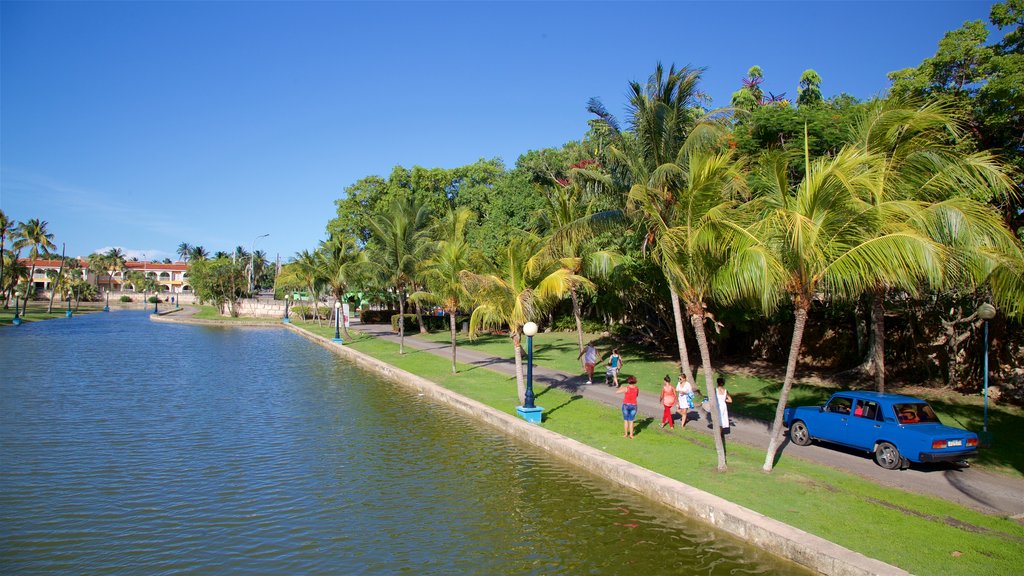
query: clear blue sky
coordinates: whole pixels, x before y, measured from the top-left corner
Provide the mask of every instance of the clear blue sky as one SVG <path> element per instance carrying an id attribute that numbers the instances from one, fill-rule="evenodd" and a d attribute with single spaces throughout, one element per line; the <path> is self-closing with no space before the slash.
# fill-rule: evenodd
<path id="1" fill-rule="evenodd" d="M 4 2 L 0 9 L 0 206 L 12 220 L 44 219 L 71 256 L 115 247 L 148 259 L 172 258 L 179 242 L 202 245 L 211 252 L 255 244 L 272 258 L 316 247 L 345 187 L 366 175 L 388 175 L 393 166 L 453 167 L 496 156 L 512 167 L 521 153 L 581 138 L 587 128 L 586 100 L 596 96 L 622 118 L 628 80 L 645 80 L 657 62 L 707 67 L 702 87 L 723 106 L 752 64 L 763 67 L 766 90 L 795 98 L 800 72 L 811 67 L 821 75 L 825 97 L 845 92 L 864 99 L 887 90 L 887 72 L 916 65 L 933 54 L 942 35 L 967 20 L 986 20 L 992 2 L 673 2 L 456 3 L 234 2 Z"/>

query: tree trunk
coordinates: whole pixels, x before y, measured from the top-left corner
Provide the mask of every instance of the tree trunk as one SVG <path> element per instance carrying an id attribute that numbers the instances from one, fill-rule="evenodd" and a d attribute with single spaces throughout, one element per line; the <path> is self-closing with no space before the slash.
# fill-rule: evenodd
<path id="1" fill-rule="evenodd" d="M 64 261 L 66 249 L 66 244 L 62 242 L 62 255 L 61 264 L 59 268 L 58 273 L 54 281 L 51 285 L 50 290 L 51 293 L 48 308 L 48 314 L 52 313 L 54 297 L 55 296 L 56 288 L 57 283 L 59 282 L 61 278 L 64 265 Z"/>
<path id="2" fill-rule="evenodd" d="M 578 353 L 582 354 L 584 348 L 583 345 L 583 335 L 581 314 L 578 297 L 575 286 L 571 286 L 570 290 L 573 306 L 573 313 L 577 329 L 578 345 Z"/>
<path id="3" fill-rule="evenodd" d="M 451 342 L 451 365 L 453 374 L 457 374 L 456 353 L 457 327 L 456 322 L 455 310 L 449 310 Z"/>
<path id="4" fill-rule="evenodd" d="M 523 362 L 521 344 L 521 337 L 517 327 L 512 336 L 515 354 L 515 368 L 517 383 L 517 394 L 520 405 L 524 405 L 526 388 L 523 367 Z"/>
<path id="5" fill-rule="evenodd" d="M 400 354 L 404 354 L 404 305 L 405 301 L 404 294 L 404 290 L 399 289 L 399 321 L 400 343 Z"/>
<path id="6" fill-rule="evenodd" d="M 722 426 L 718 404 L 716 389 L 713 380 L 709 349 L 704 328 L 703 313 L 699 314 L 691 314 L 690 318 L 695 334 L 700 352 L 705 379 L 706 393 L 711 409 L 711 414 L 713 426 L 713 433 L 718 460 L 717 469 L 722 472 L 727 470 L 726 454 L 723 436 L 721 430 Z M 687 412 L 683 411 L 684 419 Z"/>
<path id="7" fill-rule="evenodd" d="M 424 334 L 428 333 L 428 331 L 423 320 L 422 309 L 420 302 L 416 301 L 415 306 L 416 314 L 419 326 L 419 333 Z"/>
<path id="8" fill-rule="evenodd" d="M 781 443 L 783 418 L 790 391 L 792 386 L 804 329 L 808 315 L 809 301 L 805 302 L 796 302 L 795 311 L 795 321 L 786 373 L 779 399 L 774 420 L 769 432 L 770 438 L 765 460 L 762 471 L 769 472 L 773 469 L 776 452 Z"/>
<path id="9" fill-rule="evenodd" d="M 872 328 L 872 335 L 873 361 L 875 373 L 876 390 L 881 393 L 885 393 L 885 360 L 884 356 L 885 334 L 885 328 L 884 317 L 885 313 L 883 292 L 876 292 L 872 297 L 872 308 L 871 312 Z"/>
<path id="10" fill-rule="evenodd" d="M 34 273 L 35 265 L 33 259 L 33 263 L 31 267 L 25 292 L 25 296 L 23 304 L 22 314 L 23 318 L 27 313 L 27 304 L 31 293 L 33 296 L 35 292 L 34 279 Z"/>
<path id="11" fill-rule="evenodd" d="M 685 341 L 679 296 L 669 279 L 669 285 L 674 318 L 680 361 L 681 373 L 685 374 L 690 382 L 694 382 Z"/>

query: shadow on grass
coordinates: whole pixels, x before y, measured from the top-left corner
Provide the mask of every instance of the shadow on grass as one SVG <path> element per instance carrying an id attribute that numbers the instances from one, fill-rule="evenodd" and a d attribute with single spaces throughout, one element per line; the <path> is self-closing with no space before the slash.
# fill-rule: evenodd
<path id="1" fill-rule="evenodd" d="M 582 395 L 573 395 L 567 400 L 561 404 L 543 413 L 542 418 L 544 422 L 547 422 L 550 417 L 553 413 L 577 400 L 584 398 Z"/>
<path id="2" fill-rule="evenodd" d="M 638 419 L 634 424 L 634 435 L 640 434 L 653 424 L 655 418 L 651 417 L 645 417 L 647 418 Z"/>

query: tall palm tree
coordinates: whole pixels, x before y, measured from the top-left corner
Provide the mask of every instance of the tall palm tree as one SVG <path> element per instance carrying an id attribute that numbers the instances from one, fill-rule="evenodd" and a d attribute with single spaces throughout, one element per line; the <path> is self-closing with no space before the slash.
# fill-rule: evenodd
<path id="1" fill-rule="evenodd" d="M 182 261 L 187 262 L 194 248 L 193 246 L 186 242 L 183 242 L 178 245 L 176 253 Z"/>
<path id="2" fill-rule="evenodd" d="M 191 262 L 200 261 L 209 259 L 210 256 L 207 250 L 202 246 L 197 245 L 190 248 L 188 255 L 188 260 Z"/>
<path id="3" fill-rule="evenodd" d="M 1000 252 L 1012 251 L 1013 238 L 996 213 L 977 200 L 994 194 L 1006 198 L 1014 185 L 1000 164 L 989 152 L 964 154 L 957 148 L 965 137 L 953 111 L 944 105 L 936 103 L 917 106 L 893 98 L 866 106 L 850 126 L 850 141 L 862 152 L 873 157 L 877 177 L 870 188 L 860 188 L 858 198 L 877 213 L 879 227 L 908 225 L 951 249 L 947 275 L 948 279 L 965 278 L 965 271 L 960 270 L 966 256 L 978 253 L 978 249 L 997 248 Z M 859 370 L 874 375 L 877 391 L 885 392 L 884 324 L 886 284 L 882 283 L 867 291 L 870 307 L 871 327 L 868 353 Z"/>
<path id="4" fill-rule="evenodd" d="M 7 216 L 1 208 L 0 211 L 0 296 L 6 296 L 6 292 L 1 289 L 4 285 L 3 280 L 4 268 L 3 264 L 6 238 L 12 230 L 13 226 L 13 222 Z M 4 304 L 4 308 L 7 309 L 8 305 L 6 298 Z"/>
<path id="5" fill-rule="evenodd" d="M 470 306 L 471 300 L 461 275 L 466 270 L 480 272 L 483 265 L 482 255 L 466 239 L 466 226 L 473 217 L 472 211 L 464 207 L 450 211 L 437 227 L 438 239 L 430 257 L 422 263 L 421 274 L 426 286 L 426 290 L 413 294 L 409 299 L 418 300 L 429 300 L 439 303 L 441 307 L 449 316 L 451 344 L 451 366 L 453 374 L 457 373 L 457 330 L 456 317 L 459 309 Z"/>
<path id="6" fill-rule="evenodd" d="M 63 284 L 64 276 L 64 268 L 66 261 L 66 244 L 62 242 L 61 263 L 57 271 L 52 277 L 50 288 L 50 296 L 47 313 L 52 313 L 54 299 L 58 291 L 58 283 Z"/>
<path id="7" fill-rule="evenodd" d="M 123 250 L 115 247 L 108 250 L 104 255 L 104 262 L 107 266 L 108 280 L 107 290 L 109 292 L 112 285 L 112 275 L 116 272 L 123 271 L 125 266 L 126 260 L 125 254 Z M 123 281 L 121 284 L 121 290 L 123 290 Z"/>
<path id="8" fill-rule="evenodd" d="M 29 257 L 32 261 L 29 274 L 25 305 L 22 314 L 27 310 L 27 304 L 30 294 L 34 293 L 34 280 L 35 260 L 48 255 L 55 245 L 52 241 L 54 235 L 47 230 L 48 222 L 37 219 L 31 219 L 19 224 L 15 231 L 16 237 L 14 248 L 20 251 L 24 247 L 29 247 Z"/>
<path id="9" fill-rule="evenodd" d="M 862 188 L 873 186 L 878 174 L 871 169 L 871 157 L 854 148 L 844 148 L 836 156 L 812 161 L 805 143 L 803 180 L 794 186 L 790 185 L 788 160 L 778 154 L 767 157 L 759 172 L 758 185 L 760 195 L 747 204 L 756 222 L 749 229 L 749 234 L 736 241 L 737 250 L 732 265 L 720 274 L 719 292 L 726 297 L 744 296 L 758 298 L 765 309 L 771 311 L 785 298 L 793 307 L 795 320 L 786 373 L 772 426 L 763 469 L 771 472 L 782 437 L 782 419 L 792 385 L 809 310 L 817 298 L 855 298 L 871 287 L 883 282 L 915 294 L 923 280 L 936 285 L 941 279 L 943 250 L 937 244 L 904 226 L 879 233 L 876 211 L 866 210 L 856 199 Z"/>
<path id="10" fill-rule="evenodd" d="M 296 253 L 290 266 L 290 274 L 307 289 L 309 295 L 312 300 L 314 309 L 312 313 L 321 327 L 322 323 L 319 313 L 318 305 L 319 297 L 319 290 L 323 283 L 324 278 L 320 261 L 315 252 L 303 251 Z"/>
<path id="11" fill-rule="evenodd" d="M 316 253 L 319 260 L 320 269 L 319 274 L 325 281 L 336 301 L 341 301 L 350 288 L 366 271 L 369 262 L 365 253 L 352 238 L 336 236 L 322 243 Z M 342 322 L 342 328 L 346 339 L 351 339 L 346 327 Z"/>
<path id="12" fill-rule="evenodd" d="M 611 157 L 628 172 L 631 183 L 626 212 L 641 234 L 641 253 L 650 256 L 665 274 L 670 293 L 681 371 L 694 381 L 685 342 L 684 326 L 678 292 L 678 281 L 670 265 L 671 251 L 660 242 L 664 234 L 677 223 L 679 191 L 678 171 L 674 166 L 687 139 L 699 139 L 704 133 L 702 126 L 713 124 L 719 117 L 715 114 L 705 114 L 701 107 L 698 86 L 702 70 L 683 67 L 677 71 L 673 65 L 666 73 L 660 62 L 646 84 L 629 83 L 629 122 L 632 133 L 622 133 L 615 118 L 605 110 L 599 101 L 592 100 L 587 108 L 598 117 L 598 121 L 611 136 L 613 143 L 607 149 Z M 611 179 L 607 178 L 603 182 L 611 185 Z"/>
<path id="13" fill-rule="evenodd" d="M 677 178 L 681 181 L 678 224 L 665 232 L 662 242 L 670 254 L 666 263 L 679 285 L 679 297 L 684 304 L 699 348 L 705 382 L 705 393 L 710 402 L 713 431 L 718 459 L 718 470 L 723 471 L 727 469 L 726 455 L 721 427 L 729 424 L 721 422 L 705 326 L 709 318 L 708 303 L 715 275 L 726 262 L 732 237 L 738 233 L 738 224 L 732 221 L 735 204 L 730 198 L 735 196 L 737 190 L 745 187 L 744 175 L 729 150 L 711 149 L 694 144 L 692 148 L 687 146 L 679 164 Z M 651 189 L 641 188 L 633 191 L 648 195 Z"/>
<path id="14" fill-rule="evenodd" d="M 471 339 L 480 329 L 497 329 L 508 328 L 514 348 L 518 398 L 521 404 L 525 402 L 525 381 L 523 375 L 521 341 L 523 324 L 540 318 L 548 306 L 567 295 L 572 285 L 589 285 L 590 281 L 572 274 L 570 270 L 545 257 L 544 241 L 535 235 L 526 235 L 512 239 L 500 254 L 499 261 L 494 262 L 494 273 L 480 274 L 463 270 L 461 277 L 476 306 L 471 316 L 469 329 Z"/>
<path id="15" fill-rule="evenodd" d="M 585 189 L 576 182 L 565 184 L 557 182 L 552 186 L 542 189 L 546 205 L 539 213 L 539 230 L 546 235 L 547 248 L 552 258 L 558 261 L 575 276 L 591 279 L 607 277 L 622 257 L 613 250 L 601 250 L 588 241 L 596 234 L 621 224 L 622 212 L 618 210 L 598 211 L 594 200 L 586 198 Z M 583 332 L 579 290 L 581 286 L 571 285 L 570 292 L 577 332 L 578 352 L 583 353 Z"/>
<path id="16" fill-rule="evenodd" d="M 404 354 L 404 314 L 407 289 L 412 285 L 417 263 L 423 258 L 423 251 L 429 244 L 429 231 L 427 227 L 429 212 L 425 205 L 420 205 L 411 195 L 403 198 L 395 198 L 386 212 L 368 220 L 368 226 L 376 243 L 374 250 L 379 257 L 377 261 L 378 271 L 388 284 L 394 288 L 399 300 L 399 314 L 400 354 Z"/>

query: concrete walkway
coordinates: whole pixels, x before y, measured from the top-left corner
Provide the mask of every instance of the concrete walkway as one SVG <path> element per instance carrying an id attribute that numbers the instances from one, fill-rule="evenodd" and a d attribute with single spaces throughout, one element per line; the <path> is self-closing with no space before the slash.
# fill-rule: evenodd
<path id="1" fill-rule="evenodd" d="M 960 469 L 947 465 L 916 466 L 902 471 L 885 470 L 875 464 L 870 455 L 836 448 L 814 445 L 802 447 L 787 442 L 780 451 L 781 458 L 796 457 L 853 473 L 884 485 L 942 498 L 985 513 L 1011 517 L 1024 522 L 1024 480 L 1004 476 L 973 468 Z M 614 388 L 603 385 L 603 373 L 595 373 L 596 383 L 588 386 L 584 375 L 566 373 L 535 365 L 533 371 L 535 387 L 554 386 L 616 408 L 621 404 L 621 395 L 616 394 Z M 768 422 L 733 416 L 731 430 L 725 440 L 765 449 L 768 442 Z M 502 374 L 514 375 L 514 359 L 501 358 L 460 347 L 456 352 L 460 363 L 488 368 Z M 652 417 L 660 423 L 661 407 L 658 398 L 660 383 L 643 382 L 638 407 L 638 417 Z M 652 425 L 644 433 L 711 434 L 709 418 L 700 412 L 700 421 L 694 421 L 698 413 L 691 412 L 690 419 L 685 430 L 681 430 L 677 419 L 675 432 Z M 406 335 L 406 346 L 450 359 L 450 344 L 424 341 L 415 336 Z M 369 335 L 397 342 L 400 338 L 391 331 L 390 325 L 361 324 L 355 321 L 353 328 Z M 542 397 L 538 404 L 543 405 Z"/>

